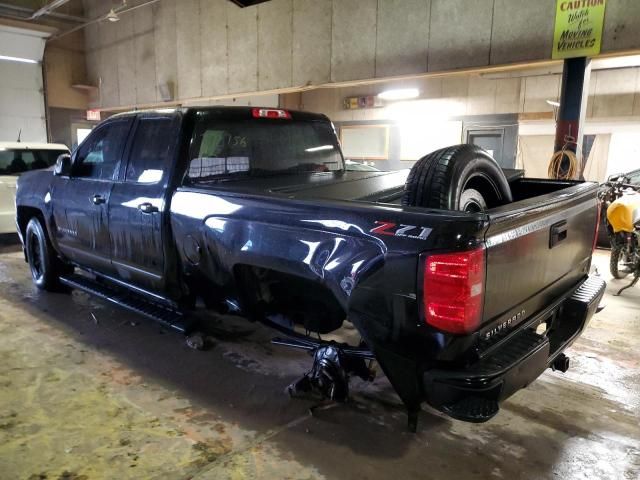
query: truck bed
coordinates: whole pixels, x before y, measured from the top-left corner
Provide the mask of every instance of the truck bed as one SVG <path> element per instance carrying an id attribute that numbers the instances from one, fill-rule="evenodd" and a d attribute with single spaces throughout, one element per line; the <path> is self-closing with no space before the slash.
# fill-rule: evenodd
<path id="1" fill-rule="evenodd" d="M 486 283 L 483 324 L 487 328 L 517 314 L 517 323 L 523 321 L 556 295 L 565 291 L 586 275 L 589 268 L 596 214 L 596 184 L 577 182 L 522 178 L 520 171 L 508 171 L 514 199 L 512 203 L 477 214 L 401 206 L 401 197 L 408 170 L 392 172 L 346 172 L 290 175 L 273 178 L 249 178 L 211 185 L 211 191 L 220 196 L 231 195 L 239 205 L 246 205 L 242 223 L 259 222 L 267 236 L 272 221 L 275 225 L 286 223 L 292 228 L 309 228 L 309 222 L 316 222 L 328 233 L 349 234 L 350 226 L 363 232 L 373 231 L 377 221 L 428 228 L 433 231 L 426 241 L 417 241 L 383 234 L 388 257 L 394 254 L 414 255 L 435 250 L 463 248 L 458 238 L 462 232 L 486 244 Z M 183 209 L 183 195 L 179 190 L 174 201 L 174 213 Z M 289 216 L 270 219 L 267 211 L 289 211 Z M 419 286 L 413 283 L 404 287 L 416 295 Z M 208 217 L 219 217 L 212 201 Z M 560 231 L 556 244 L 551 244 L 552 231 Z M 191 192 L 208 193 L 210 188 L 204 187 Z M 230 223 L 239 223 L 238 214 L 233 214 Z M 204 204 L 211 202 L 207 195 L 198 201 Z M 331 229 L 332 222 L 341 228 Z M 309 220 L 311 211 L 317 218 Z M 227 243 L 223 237 L 215 241 Z"/>

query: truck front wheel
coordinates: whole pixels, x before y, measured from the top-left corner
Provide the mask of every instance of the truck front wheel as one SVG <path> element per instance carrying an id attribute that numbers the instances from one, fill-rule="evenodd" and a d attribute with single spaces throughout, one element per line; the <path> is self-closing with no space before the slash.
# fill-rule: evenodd
<path id="1" fill-rule="evenodd" d="M 28 262 L 34 284 L 41 290 L 56 291 L 60 288 L 59 280 L 59 276 L 61 272 L 61 263 L 52 248 L 44 230 L 38 218 L 34 217 L 28 222 L 25 233 L 25 245 Z"/>

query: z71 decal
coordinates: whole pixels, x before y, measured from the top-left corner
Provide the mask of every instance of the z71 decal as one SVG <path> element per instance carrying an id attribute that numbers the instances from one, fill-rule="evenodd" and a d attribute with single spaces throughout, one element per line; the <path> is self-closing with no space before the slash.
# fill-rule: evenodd
<path id="1" fill-rule="evenodd" d="M 386 235 L 398 237 L 405 237 L 414 239 L 425 240 L 427 239 L 432 229 L 427 227 L 421 227 L 413 225 L 398 224 L 390 222 L 377 221 L 375 222 L 378 226 L 370 230 L 370 233 L 381 235 Z"/>

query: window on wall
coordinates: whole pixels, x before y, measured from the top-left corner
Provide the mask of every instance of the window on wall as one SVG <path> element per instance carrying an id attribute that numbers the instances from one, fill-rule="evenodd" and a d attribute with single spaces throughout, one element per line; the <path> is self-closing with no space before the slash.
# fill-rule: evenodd
<path id="1" fill-rule="evenodd" d="M 76 131 L 77 144 L 80 145 L 86 138 L 90 133 L 93 130 L 90 128 L 77 128 Z"/>
<path id="2" fill-rule="evenodd" d="M 385 160 L 389 158 L 389 125 L 351 125 L 349 126 L 343 126 L 340 130 L 340 137 L 343 154 L 346 158 L 357 160 Z"/>
<path id="3" fill-rule="evenodd" d="M 406 121 L 402 120 L 398 122 L 398 127 L 400 147 L 400 160 L 413 162 L 434 151 L 448 146 L 457 144 L 461 142 L 462 125 L 462 121 L 450 121 L 444 120 L 436 122 L 425 119 L 418 121 Z"/>
<path id="4" fill-rule="evenodd" d="M 640 164 L 638 160 L 640 157 L 640 143 L 638 142 L 639 132 L 622 132 L 620 133 L 612 133 L 611 138 L 606 173 L 606 177 L 616 174 L 629 172 L 638 168 Z"/>

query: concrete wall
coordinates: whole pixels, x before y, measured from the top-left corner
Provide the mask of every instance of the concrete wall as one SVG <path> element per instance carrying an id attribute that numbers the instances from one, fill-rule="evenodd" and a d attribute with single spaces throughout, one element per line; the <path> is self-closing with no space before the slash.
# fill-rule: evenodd
<path id="1" fill-rule="evenodd" d="M 162 100 L 159 85 L 172 87 L 174 99 L 199 98 L 410 74 L 550 59 L 556 0 L 517 1 L 507 0 L 274 0 L 257 6 L 241 9 L 228 0 L 162 0 L 154 5 L 123 16 L 118 23 L 103 22 L 87 28 L 87 66 L 90 79 L 102 88 L 95 105 L 106 108 L 154 103 Z M 609 1 L 604 28 L 603 53 L 640 48 L 640 36 L 634 34 L 640 27 L 640 3 L 636 0 Z M 108 11 L 112 3 L 101 0 L 84 0 L 87 17 L 93 18 Z M 511 88 L 506 82 L 499 87 Z"/>
<path id="2" fill-rule="evenodd" d="M 93 128 L 97 122 L 90 122 L 86 120 L 86 110 L 79 110 L 63 108 L 55 108 L 53 107 L 49 109 L 49 118 L 50 140 L 54 143 L 62 143 L 66 145 L 72 150 L 77 144 L 77 140 L 75 127 Z"/>
<path id="3" fill-rule="evenodd" d="M 46 47 L 44 57 L 47 92 L 47 107 L 87 110 L 89 97 L 88 91 L 73 87 L 72 85 L 87 84 L 87 78 L 84 45 L 84 34 L 79 31 L 55 41 L 49 42 Z M 69 25 L 61 25 L 60 29 L 69 28 Z"/>
<path id="4" fill-rule="evenodd" d="M 552 106 L 546 100 L 558 100 L 561 79 L 558 74 L 521 77 L 523 71 L 496 75 L 459 74 L 445 77 L 399 81 L 345 88 L 324 88 L 296 93 L 281 95 L 280 103 L 284 108 L 314 111 L 326 114 L 340 127 L 346 125 L 390 124 L 390 152 L 389 161 L 374 161 L 375 166 L 382 169 L 408 168 L 413 164 L 400 154 L 407 142 L 409 146 L 416 143 L 419 147 L 412 159 L 440 147 L 464 141 L 463 126 L 476 121 L 485 128 L 491 128 L 491 122 L 486 122 L 486 115 L 502 118 L 501 126 L 507 128 L 515 123 L 519 131 L 516 167 L 525 169 L 528 176 L 545 177 L 550 156 L 553 151 L 555 130 Z M 609 169 L 609 137 L 624 128 L 624 133 L 640 135 L 640 67 L 593 71 L 590 80 L 585 134 L 597 134 L 597 149 L 592 151 L 585 176 L 590 179 L 603 181 Z M 387 103 L 386 107 L 348 111 L 343 106 L 344 97 L 362 95 L 376 95 L 387 88 L 418 87 L 421 96 L 414 100 Z M 629 156 L 624 159 L 629 170 L 638 163 L 637 157 Z"/>
<path id="5" fill-rule="evenodd" d="M 558 101 L 561 79 L 559 74 L 509 78 L 504 78 L 496 78 L 495 74 L 488 77 L 475 74 L 419 79 L 343 88 L 322 88 L 299 93 L 283 95 L 282 103 L 291 108 L 297 108 L 324 113 L 335 121 L 400 119 L 414 113 L 430 117 L 441 118 L 468 115 L 519 114 L 530 115 L 534 118 L 552 118 L 553 108 L 546 100 Z M 640 67 L 609 70 L 599 70 L 592 72 L 589 88 L 587 118 L 619 118 L 640 117 Z M 355 110 L 345 110 L 342 103 L 345 97 L 360 95 L 374 95 L 384 90 L 399 87 L 416 87 L 421 91 L 418 99 L 406 102 L 393 102 L 382 108 Z"/>

